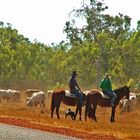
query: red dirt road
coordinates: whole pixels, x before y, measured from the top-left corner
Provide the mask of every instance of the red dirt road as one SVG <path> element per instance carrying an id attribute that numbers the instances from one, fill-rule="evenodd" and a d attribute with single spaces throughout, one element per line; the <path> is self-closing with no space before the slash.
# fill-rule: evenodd
<path id="1" fill-rule="evenodd" d="M 7 118 L 3 117 L 0 117 L 0 123 L 2 123 L 14 125 L 24 127 L 35 129 L 41 130 L 45 131 L 50 132 L 61 134 L 75 137 L 88 140 L 120 140 L 120 139 L 113 137 L 115 136 L 104 135 L 89 133 L 81 131 L 74 130 L 69 128 L 59 127 L 55 127 L 47 125 L 39 124 L 28 121 L 30 120 L 21 119 L 6 117 Z"/>

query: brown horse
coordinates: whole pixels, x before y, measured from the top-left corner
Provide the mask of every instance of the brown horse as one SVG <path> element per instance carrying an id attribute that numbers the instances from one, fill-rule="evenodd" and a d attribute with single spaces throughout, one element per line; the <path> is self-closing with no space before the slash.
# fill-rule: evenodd
<path id="1" fill-rule="evenodd" d="M 59 112 L 59 110 L 61 102 L 65 104 L 66 105 L 72 106 L 76 106 L 75 120 L 78 113 L 79 111 L 79 120 L 81 120 L 82 109 L 82 105 L 79 104 L 79 100 L 76 98 L 68 96 L 65 96 L 66 92 L 65 90 L 56 90 L 58 91 L 54 91 L 52 95 L 51 108 L 51 118 L 53 118 L 53 113 L 56 108 L 56 110 L 57 118 L 60 119 Z M 85 104 L 86 98 L 86 96 L 83 92 L 83 105 Z"/>
<path id="2" fill-rule="evenodd" d="M 104 107 L 110 107 L 110 98 L 106 99 L 108 98 L 103 98 L 100 92 L 101 91 L 95 90 L 93 90 L 89 92 L 87 96 L 86 104 L 85 115 L 85 122 L 87 119 L 87 114 L 88 116 L 88 117 L 94 119 L 96 121 L 97 121 L 96 117 L 95 113 L 96 115 L 96 109 L 97 105 Z M 115 121 L 115 110 L 117 106 L 119 103 L 120 99 L 124 97 L 124 96 L 128 99 L 129 99 L 130 87 L 126 86 L 122 87 L 113 91 L 116 93 L 117 97 L 117 99 L 115 101 L 115 106 L 113 107 L 112 108 L 111 116 L 110 121 L 113 122 Z"/>

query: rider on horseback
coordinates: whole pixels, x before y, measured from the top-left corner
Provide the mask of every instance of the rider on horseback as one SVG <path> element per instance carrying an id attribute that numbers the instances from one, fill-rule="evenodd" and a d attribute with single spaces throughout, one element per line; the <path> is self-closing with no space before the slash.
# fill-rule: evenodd
<path id="1" fill-rule="evenodd" d="M 81 106 L 82 104 L 82 93 L 78 85 L 76 79 L 76 75 L 77 77 L 76 71 L 73 71 L 70 79 L 69 84 L 70 91 L 71 93 L 76 95 L 79 99 L 79 102 Z"/>
<path id="2" fill-rule="evenodd" d="M 102 89 L 103 93 L 104 93 L 110 97 L 111 97 L 111 105 L 113 108 L 115 101 L 116 97 L 117 98 L 116 94 L 112 91 L 112 85 L 110 79 L 110 77 L 108 73 L 106 73 L 104 79 L 101 80 L 100 87 Z"/>

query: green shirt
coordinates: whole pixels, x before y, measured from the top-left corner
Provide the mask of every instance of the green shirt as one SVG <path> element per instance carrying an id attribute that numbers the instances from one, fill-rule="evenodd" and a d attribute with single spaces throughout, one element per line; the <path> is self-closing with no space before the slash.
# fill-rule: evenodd
<path id="1" fill-rule="evenodd" d="M 102 81 L 101 79 L 100 88 L 103 90 L 112 90 L 112 87 L 110 79 L 105 79 L 105 77 Z"/>

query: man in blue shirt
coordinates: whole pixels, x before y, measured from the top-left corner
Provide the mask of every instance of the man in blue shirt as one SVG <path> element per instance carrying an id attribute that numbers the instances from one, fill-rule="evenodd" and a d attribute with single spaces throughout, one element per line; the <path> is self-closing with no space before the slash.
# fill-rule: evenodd
<path id="1" fill-rule="evenodd" d="M 73 71 L 70 79 L 69 84 L 70 91 L 71 93 L 76 95 L 78 97 L 80 105 L 82 105 L 82 94 L 81 90 L 78 85 L 76 79 L 76 75 L 77 77 L 76 71 Z"/>

